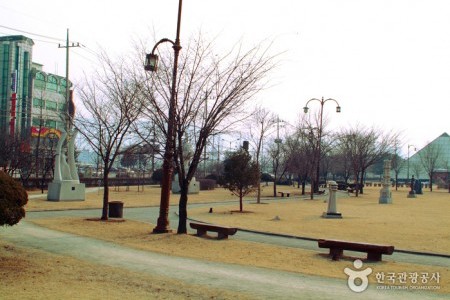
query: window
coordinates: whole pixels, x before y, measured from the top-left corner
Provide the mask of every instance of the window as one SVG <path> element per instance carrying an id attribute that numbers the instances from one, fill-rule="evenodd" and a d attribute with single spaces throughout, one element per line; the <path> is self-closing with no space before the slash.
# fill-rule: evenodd
<path id="1" fill-rule="evenodd" d="M 41 119 L 39 118 L 33 118 L 32 121 L 32 126 L 37 127 L 39 127 L 41 124 Z"/>
<path id="2" fill-rule="evenodd" d="M 46 103 L 46 108 L 47 110 L 51 110 L 56 111 L 57 109 L 57 103 L 54 101 L 47 100 Z"/>
<path id="3" fill-rule="evenodd" d="M 48 76 L 47 89 L 54 91 L 57 91 L 58 87 L 58 83 L 56 78 L 53 76 Z"/>
<path id="4" fill-rule="evenodd" d="M 34 98 L 33 99 L 33 107 L 38 108 L 43 108 L 43 101 L 42 99 Z"/>
<path id="5" fill-rule="evenodd" d="M 54 128 L 56 128 L 56 121 L 54 120 L 48 120 L 50 119 L 46 120 L 45 125 L 45 127 Z"/>
<path id="6" fill-rule="evenodd" d="M 36 88 L 43 89 L 45 88 L 45 78 L 44 74 L 37 72 L 39 73 L 36 73 L 35 83 L 34 84 Z"/>
<path id="7" fill-rule="evenodd" d="M 66 104 L 64 103 L 59 103 L 58 105 L 59 111 L 64 112 L 66 112 Z"/>

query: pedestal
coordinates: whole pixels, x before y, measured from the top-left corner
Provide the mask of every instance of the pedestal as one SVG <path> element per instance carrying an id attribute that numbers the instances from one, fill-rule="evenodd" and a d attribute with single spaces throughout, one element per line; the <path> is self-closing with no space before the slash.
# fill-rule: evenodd
<path id="1" fill-rule="evenodd" d="M 323 218 L 340 218 L 338 219 L 342 218 L 342 214 L 338 212 L 324 212 L 322 215 Z"/>
<path id="2" fill-rule="evenodd" d="M 410 191 L 407 196 L 407 198 L 416 198 L 416 193 L 414 191 Z"/>
<path id="3" fill-rule="evenodd" d="M 330 180 L 329 185 L 329 196 L 327 212 L 324 212 L 322 215 L 323 218 L 334 218 L 332 219 L 342 218 L 342 214 L 338 212 L 337 213 L 336 194 L 338 186 L 336 182 Z"/>
<path id="4" fill-rule="evenodd" d="M 379 204 L 392 204 L 392 199 L 391 195 L 390 186 L 384 184 L 382 189 L 380 191 Z"/>
<path id="5" fill-rule="evenodd" d="M 71 180 L 64 180 L 62 181 L 49 183 L 47 199 L 49 201 L 85 201 L 85 184 L 77 181 Z"/>

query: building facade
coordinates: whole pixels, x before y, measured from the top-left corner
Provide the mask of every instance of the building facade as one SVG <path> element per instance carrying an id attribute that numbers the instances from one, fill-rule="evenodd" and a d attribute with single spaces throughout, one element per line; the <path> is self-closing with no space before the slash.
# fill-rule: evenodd
<path id="1" fill-rule="evenodd" d="M 0 135 L 4 143 L 11 142 L 11 151 L 17 151 L 17 147 L 20 147 L 21 161 L 28 157 L 26 164 L 14 168 L 35 176 L 46 176 L 52 169 L 57 140 L 66 126 L 66 119 L 68 108 L 66 96 L 66 89 L 71 86 L 64 77 L 44 72 L 42 65 L 32 62 L 32 56 L 34 43 L 32 39 L 20 35 L 0 37 Z M 1 168 L 6 169 L 12 165 L 14 158 L 5 154 L 0 158 Z"/>
<path id="2" fill-rule="evenodd" d="M 450 166 L 450 135 L 447 133 L 443 133 L 411 156 L 407 160 L 407 164 L 400 173 L 399 178 L 407 178 L 409 173 L 409 177 L 414 176 L 416 180 L 427 181 L 429 180 L 428 170 L 433 169 L 433 182 L 437 184 L 444 184 L 449 182 Z"/>
<path id="3" fill-rule="evenodd" d="M 31 125 L 31 96 L 32 90 L 30 82 L 30 77 L 32 66 L 32 49 L 34 42 L 30 39 L 24 36 L 10 36 L 0 37 L 0 127 L 0 131 L 3 136 L 14 136 L 18 135 L 22 138 L 26 138 L 30 131 Z"/>

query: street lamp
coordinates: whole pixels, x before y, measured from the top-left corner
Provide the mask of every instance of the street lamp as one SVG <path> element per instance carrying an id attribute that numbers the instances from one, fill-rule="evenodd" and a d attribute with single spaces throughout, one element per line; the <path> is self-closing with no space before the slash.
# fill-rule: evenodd
<path id="1" fill-rule="evenodd" d="M 153 233 L 165 233 L 173 231 L 169 227 L 169 222 L 168 217 L 171 185 L 173 170 L 174 151 L 175 141 L 175 121 L 176 91 L 177 71 L 179 51 L 181 50 L 180 42 L 179 38 L 180 34 L 182 4 L 182 0 L 179 0 L 176 37 L 175 41 L 165 38 L 160 40 L 154 47 L 150 54 L 146 54 L 144 68 L 146 71 L 157 72 L 158 57 L 154 52 L 160 43 L 169 42 L 173 45 L 174 53 L 174 61 L 172 77 L 172 82 L 170 99 L 168 116 L 167 133 L 163 164 L 163 173 L 159 217 L 157 221 L 157 226 L 153 229 Z"/>
<path id="2" fill-rule="evenodd" d="M 317 162 L 316 171 L 316 177 L 312 184 L 311 189 L 311 199 L 313 199 L 313 192 L 318 192 L 319 180 L 320 171 L 321 149 L 321 142 L 323 126 L 323 108 L 324 104 L 328 101 L 334 101 L 336 104 L 336 112 L 339 113 L 341 112 L 341 108 L 337 100 L 331 98 L 325 99 L 322 96 L 322 99 L 313 98 L 307 101 L 307 102 L 304 108 L 303 106 L 304 113 L 308 113 L 309 107 L 308 109 L 308 104 L 313 101 L 318 101 L 320 104 L 320 120 L 318 132 L 318 145 L 316 146 L 318 150 L 318 154 L 317 159 L 315 156 L 316 164 Z"/>
<path id="3" fill-rule="evenodd" d="M 409 145 L 408 143 L 408 147 L 407 162 L 407 180 L 409 180 L 409 175 L 410 163 L 409 165 L 410 154 L 409 150 L 411 146 L 414 150 L 415 152 L 416 150 L 416 149 L 414 145 Z"/>

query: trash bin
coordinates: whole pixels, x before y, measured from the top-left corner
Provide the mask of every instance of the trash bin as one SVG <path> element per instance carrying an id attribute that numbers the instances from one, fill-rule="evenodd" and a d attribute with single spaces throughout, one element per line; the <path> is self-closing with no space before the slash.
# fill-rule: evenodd
<path id="1" fill-rule="evenodd" d="M 123 202 L 121 201 L 111 201 L 107 204 L 109 205 L 109 210 L 108 217 L 113 218 L 122 218 L 123 216 Z"/>

